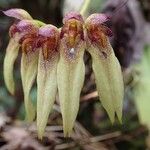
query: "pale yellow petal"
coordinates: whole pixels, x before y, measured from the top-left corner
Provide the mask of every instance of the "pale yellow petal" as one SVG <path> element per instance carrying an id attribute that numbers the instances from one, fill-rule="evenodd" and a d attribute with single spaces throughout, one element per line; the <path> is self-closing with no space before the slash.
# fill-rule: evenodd
<path id="1" fill-rule="evenodd" d="M 14 94 L 15 90 L 15 85 L 13 75 L 13 70 L 15 61 L 18 55 L 19 49 L 19 45 L 14 39 L 10 39 L 8 46 L 6 50 L 6 54 L 4 60 L 4 79 L 6 86 L 8 90 L 11 94 Z"/>
<path id="2" fill-rule="evenodd" d="M 32 121 L 35 117 L 35 109 L 32 102 L 30 98 L 30 92 L 33 84 L 35 80 L 37 73 L 38 59 L 38 55 L 39 53 L 37 49 L 36 52 L 33 52 L 29 54 L 22 53 L 21 64 L 21 76 L 23 88 L 24 94 L 25 107 L 26 113 L 26 118 L 28 121 Z"/>
<path id="3" fill-rule="evenodd" d="M 96 84 L 99 96 L 103 106 L 106 110 L 109 116 L 112 123 L 114 122 L 115 114 L 116 113 L 120 122 L 121 122 L 122 114 L 122 109 L 124 93 L 124 88 L 122 74 L 120 65 L 108 40 L 107 41 L 107 45 L 105 48 L 99 47 L 99 48 L 95 46 L 90 46 L 88 50 L 92 57 L 92 65 L 95 76 Z"/>
<path id="4" fill-rule="evenodd" d="M 49 114 L 51 112 L 52 108 L 53 105 L 56 97 L 57 87 L 57 71 L 58 57 L 59 59 L 57 52 L 56 54 L 52 59 L 48 60 L 44 60 L 42 52 L 42 48 L 40 51 L 38 66 L 37 83 L 37 120 L 38 136 L 41 140 L 42 139 L 46 125 L 48 120 Z"/>
<path id="5" fill-rule="evenodd" d="M 77 49 L 78 53 L 75 59 L 69 59 L 65 57 L 64 51 L 63 40 L 60 47 L 61 52 L 60 57 L 60 59 L 58 65 L 57 72 L 58 88 L 59 94 L 60 106 L 62 114 L 63 122 L 64 136 L 70 136 L 75 120 L 76 119 L 79 107 L 80 96 L 81 90 L 83 86 L 84 79 L 85 73 L 85 67 L 83 59 L 84 52 L 85 46 L 84 48 L 84 43 L 80 44 L 82 45 L 78 50 Z"/>

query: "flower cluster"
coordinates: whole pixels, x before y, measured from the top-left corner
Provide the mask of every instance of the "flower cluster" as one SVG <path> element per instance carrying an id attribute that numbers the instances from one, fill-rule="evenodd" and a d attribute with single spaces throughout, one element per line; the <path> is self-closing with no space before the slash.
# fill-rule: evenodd
<path id="1" fill-rule="evenodd" d="M 3 12 L 5 15 L 16 18 L 17 20 L 10 28 L 10 40 L 6 52 L 4 63 L 4 77 L 6 85 L 10 93 L 14 94 L 15 89 L 13 77 L 13 67 L 20 48 L 22 52 L 21 65 L 21 76 L 24 93 L 25 106 L 27 119 L 31 121 L 36 118 L 39 138 L 42 138 L 47 122 L 50 113 L 58 90 L 60 105 L 63 121 L 64 136 L 70 136 L 79 108 L 80 94 L 83 86 L 85 73 L 85 66 L 83 58 L 85 50 L 90 53 L 92 60 L 92 65 L 95 77 L 95 80 L 99 97 L 103 106 L 106 110 L 112 122 L 114 122 L 115 114 L 117 115 L 119 120 L 121 121 L 122 115 L 122 105 L 124 89 L 123 88 L 123 82 L 120 65 L 109 42 L 108 37 L 112 35 L 111 31 L 105 24 L 109 19 L 105 14 L 93 14 L 84 20 L 80 14 L 75 12 L 71 12 L 65 15 L 62 28 L 60 29 L 52 25 L 47 25 L 37 20 L 34 20 L 25 10 L 19 9 L 11 9 Z M 35 80 L 37 81 L 37 109 L 35 109 L 30 99 L 30 91 Z"/>

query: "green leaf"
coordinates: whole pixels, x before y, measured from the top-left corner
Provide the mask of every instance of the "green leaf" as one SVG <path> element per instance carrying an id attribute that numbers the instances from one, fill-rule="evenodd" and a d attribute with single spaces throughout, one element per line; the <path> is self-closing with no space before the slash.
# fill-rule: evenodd
<path id="1" fill-rule="evenodd" d="M 61 41 L 60 50 L 60 59 L 58 65 L 57 72 L 58 88 L 59 94 L 60 106 L 62 114 L 63 122 L 64 136 L 70 136 L 78 111 L 79 107 L 80 96 L 81 90 L 83 86 L 84 79 L 85 73 L 85 67 L 83 59 L 84 52 L 85 48 L 84 43 L 81 43 L 82 46 L 79 46 L 76 50 L 75 48 L 76 53 L 74 58 L 67 58 L 67 56 L 65 52 L 65 46 L 63 45 L 64 43 L 65 42 Z"/>
<path id="2" fill-rule="evenodd" d="M 56 55 L 51 58 L 53 59 L 48 60 L 44 60 L 43 56 L 42 49 L 40 49 L 39 59 L 38 66 L 37 83 L 37 120 L 38 136 L 41 140 L 42 139 L 47 122 L 48 118 L 55 100 L 57 91 L 57 70 L 58 58 L 59 58 L 57 53 L 55 53 Z"/>
<path id="3" fill-rule="evenodd" d="M 138 111 L 139 117 L 141 123 L 147 125 L 149 128 L 150 126 L 150 116 L 149 118 L 150 110 L 149 108 L 150 104 L 150 48 L 146 48 L 144 51 L 144 54 L 141 60 L 138 64 L 134 65 L 134 69 L 140 73 L 140 75 L 134 77 L 138 79 L 134 79 L 138 81 L 137 82 L 135 85 L 134 90 L 134 98 L 136 106 Z"/>
<path id="4" fill-rule="evenodd" d="M 103 106 L 107 112 L 109 116 L 112 123 L 114 122 L 115 114 L 116 113 L 120 122 L 121 122 L 122 118 L 122 109 L 124 92 L 124 88 L 123 81 L 120 64 L 119 63 L 109 42 L 107 38 L 107 46 L 104 48 L 91 45 L 88 50 L 92 57 L 92 65 L 95 76 L 96 83 L 98 94 L 102 103 Z"/>
<path id="5" fill-rule="evenodd" d="M 4 79 L 6 86 L 8 90 L 11 94 L 14 94 L 15 90 L 15 85 L 13 75 L 13 70 L 15 61 L 18 55 L 19 50 L 19 46 L 18 42 L 17 42 L 13 39 L 11 38 L 8 45 L 6 50 L 6 54 L 4 60 Z"/>
<path id="6" fill-rule="evenodd" d="M 39 52 L 38 49 L 34 52 L 32 52 L 27 54 L 23 52 L 22 54 L 21 63 L 21 76 L 23 88 L 24 94 L 25 107 L 26 113 L 26 118 L 28 121 L 32 121 L 35 117 L 35 109 L 31 100 L 30 99 L 30 92 L 33 84 L 35 80 L 37 74 L 38 60 L 38 56 Z"/>

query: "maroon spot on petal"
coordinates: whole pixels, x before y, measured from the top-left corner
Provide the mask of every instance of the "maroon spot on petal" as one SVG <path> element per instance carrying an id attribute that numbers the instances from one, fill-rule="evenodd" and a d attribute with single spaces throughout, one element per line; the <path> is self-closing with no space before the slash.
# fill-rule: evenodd
<path id="1" fill-rule="evenodd" d="M 59 42 L 59 32 L 57 28 L 55 26 L 51 25 L 47 25 L 42 27 L 39 29 L 39 35 L 38 39 L 37 46 L 42 48 L 43 56 L 45 60 L 51 59 L 57 51 Z"/>

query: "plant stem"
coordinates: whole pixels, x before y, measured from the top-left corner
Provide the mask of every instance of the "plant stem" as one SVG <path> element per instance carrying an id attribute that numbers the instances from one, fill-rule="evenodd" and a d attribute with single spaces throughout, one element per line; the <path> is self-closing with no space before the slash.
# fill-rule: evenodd
<path id="1" fill-rule="evenodd" d="M 44 22 L 37 20 L 33 20 L 40 26 L 46 25 Z"/>
<path id="2" fill-rule="evenodd" d="M 90 3 L 90 0 L 84 0 L 84 3 L 82 7 L 81 6 L 80 14 L 84 16 L 87 10 Z"/>

